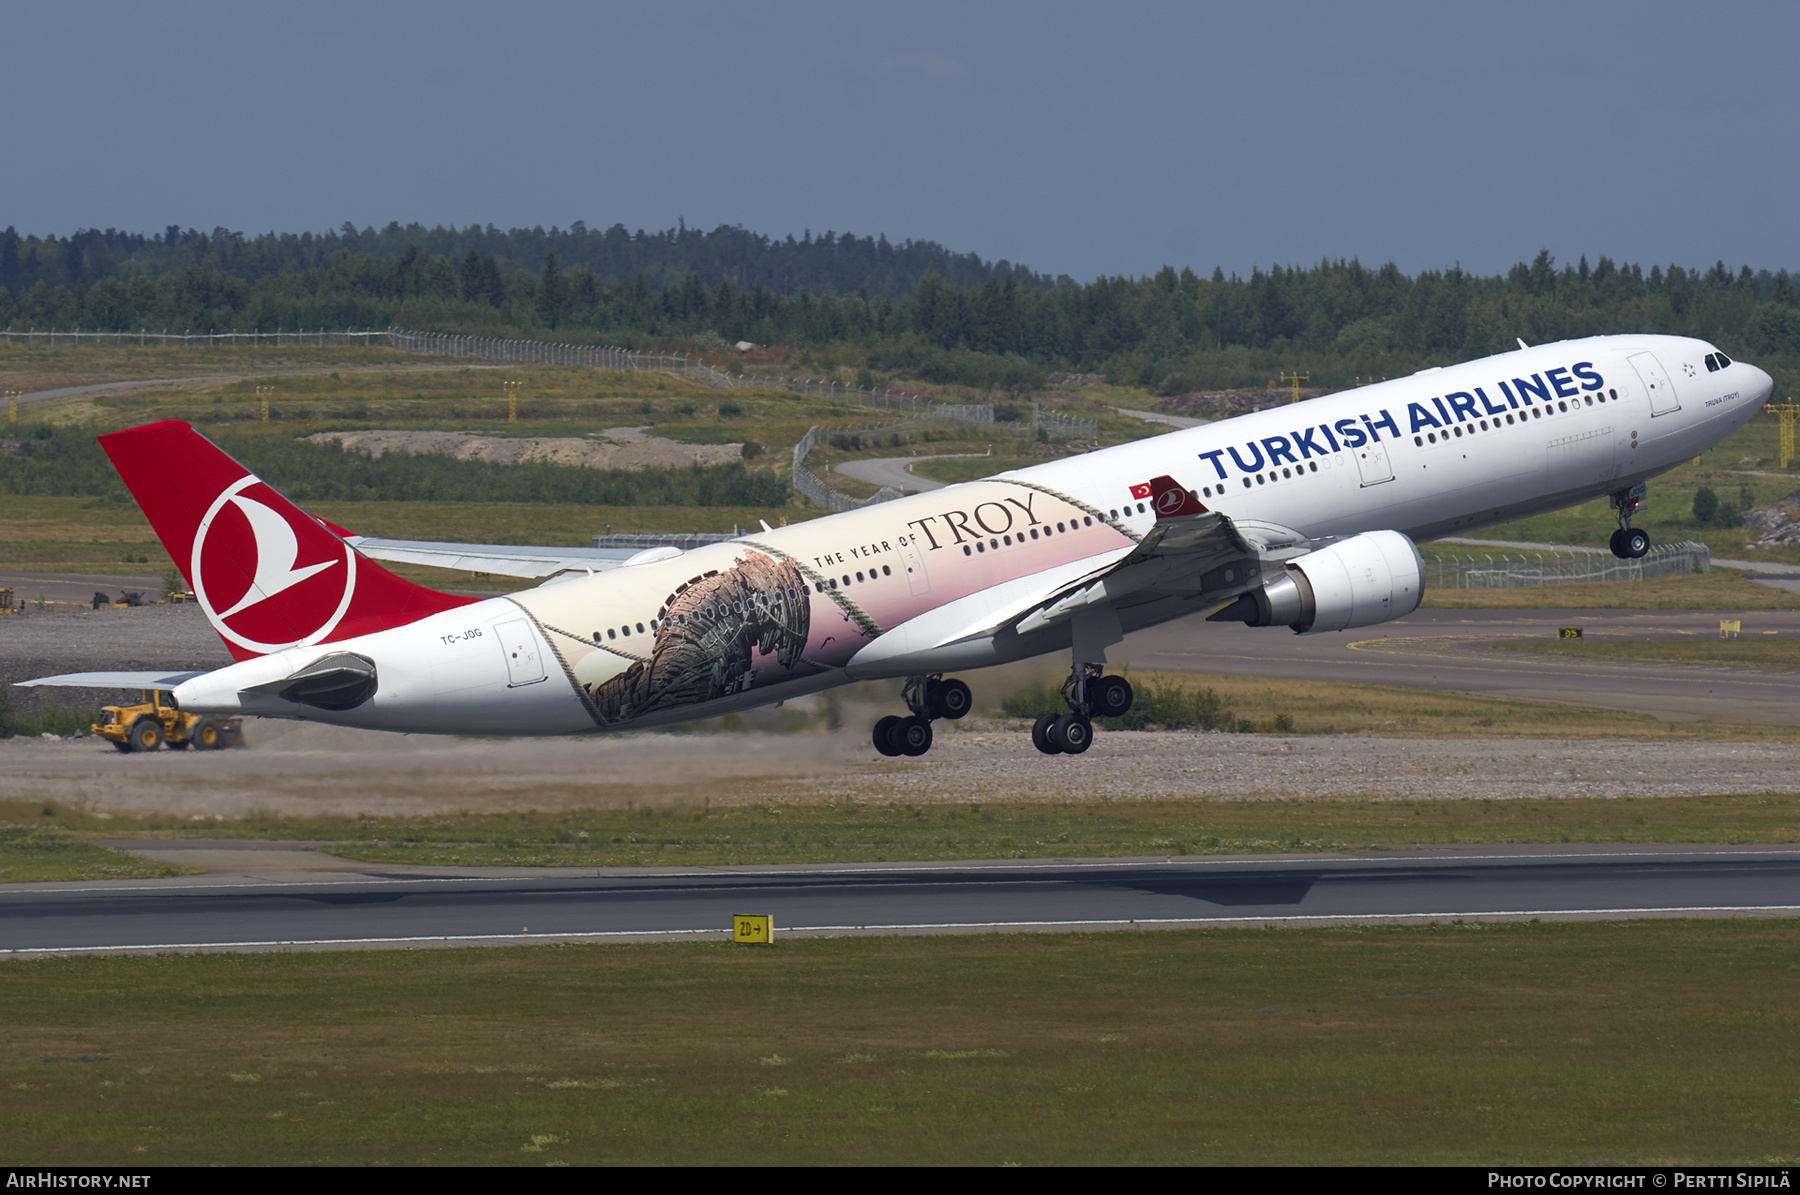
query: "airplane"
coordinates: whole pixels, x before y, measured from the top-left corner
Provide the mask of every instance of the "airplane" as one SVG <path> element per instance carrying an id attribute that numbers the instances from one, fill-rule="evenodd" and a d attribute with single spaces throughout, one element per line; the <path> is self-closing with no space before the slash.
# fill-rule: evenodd
<path id="1" fill-rule="evenodd" d="M 968 684 L 946 674 L 1067 650 L 1066 713 L 1038 718 L 1032 741 L 1046 755 L 1084 753 L 1096 719 L 1130 710 L 1130 683 L 1105 671 L 1106 651 L 1134 630 L 1192 614 L 1315 635 L 1403 618 L 1420 605 L 1424 569 L 1416 543 L 1608 496 L 1619 522 L 1610 546 L 1621 559 L 1644 556 L 1650 539 L 1631 523 L 1650 478 L 1718 443 L 1763 407 L 1773 390 L 1770 375 L 1695 338 L 1623 334 L 1540 345 L 1224 420 L 688 550 L 662 546 L 632 553 L 385 540 L 357 535 L 306 514 L 183 422 L 164 421 L 103 435 L 99 440 L 237 662 L 213 671 L 80 673 L 25 683 L 165 689 L 181 710 L 211 715 L 276 717 L 408 733 L 547 735 L 654 728 L 800 697 L 851 681 L 902 678 L 906 713 L 882 717 L 871 736 L 882 755 L 923 755 L 932 745 L 934 720 L 962 718 L 973 705 Z M 382 558 L 549 578 L 527 591 L 483 599 L 428 590 L 382 568 Z"/>

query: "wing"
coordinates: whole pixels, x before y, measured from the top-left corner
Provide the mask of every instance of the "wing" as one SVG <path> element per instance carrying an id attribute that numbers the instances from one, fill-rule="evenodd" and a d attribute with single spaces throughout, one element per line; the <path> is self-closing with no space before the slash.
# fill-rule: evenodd
<path id="1" fill-rule="evenodd" d="M 1179 594 L 1224 605 L 1241 593 L 1260 587 L 1268 566 L 1316 547 L 1289 529 L 1263 524 L 1240 526 L 1219 512 L 1207 510 L 1193 494 L 1166 476 L 1148 484 L 1160 518 L 1138 543 L 1129 548 L 1005 582 L 934 609 L 885 632 L 857 654 L 851 672 L 873 675 L 908 658 L 1006 633 L 1028 634 L 1097 610 L 1104 616 L 1122 600 Z"/>

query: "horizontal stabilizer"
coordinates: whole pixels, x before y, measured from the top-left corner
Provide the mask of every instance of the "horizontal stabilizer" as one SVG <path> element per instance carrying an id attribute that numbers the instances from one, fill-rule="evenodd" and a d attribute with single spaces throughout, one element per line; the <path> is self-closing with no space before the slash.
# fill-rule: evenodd
<path id="1" fill-rule="evenodd" d="M 74 673 L 15 682 L 18 687 L 49 687 L 116 688 L 170 691 L 183 682 L 205 674 L 204 670 L 175 672 L 164 671 L 129 671 Z"/>
<path id="2" fill-rule="evenodd" d="M 349 535 L 345 540 L 364 557 L 385 561 L 534 579 L 570 570 L 598 572 L 617 568 L 642 550 L 637 548 L 566 548 L 409 541 Z"/>

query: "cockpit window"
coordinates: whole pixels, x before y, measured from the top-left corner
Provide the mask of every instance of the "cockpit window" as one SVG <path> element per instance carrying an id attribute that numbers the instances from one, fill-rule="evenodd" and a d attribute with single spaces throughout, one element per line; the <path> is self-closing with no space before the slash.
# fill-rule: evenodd
<path id="1" fill-rule="evenodd" d="M 1717 354 L 1708 353 L 1704 359 L 1706 367 L 1709 372 L 1715 372 L 1719 370 L 1720 366 L 1717 359 Z"/>
<path id="2" fill-rule="evenodd" d="M 1716 355 L 1721 369 L 1734 363 L 1727 355 L 1719 351 Z"/>

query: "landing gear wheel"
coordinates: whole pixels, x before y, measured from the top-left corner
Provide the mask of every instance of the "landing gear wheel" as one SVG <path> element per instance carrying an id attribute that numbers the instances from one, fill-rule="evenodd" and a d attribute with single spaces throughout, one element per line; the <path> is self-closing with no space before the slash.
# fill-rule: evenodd
<path id="1" fill-rule="evenodd" d="M 1650 539 L 1647 532 L 1641 529 L 1630 528 L 1622 530 L 1621 545 L 1624 549 L 1622 556 L 1631 559 L 1639 559 L 1646 555 L 1650 546 Z"/>
<path id="2" fill-rule="evenodd" d="M 1614 531 L 1609 540 L 1609 547 L 1612 554 L 1617 558 L 1623 559 L 1628 558 L 1626 549 L 1623 542 L 1626 534 L 1625 530 L 1622 526 Z"/>
<path id="3" fill-rule="evenodd" d="M 1094 715 L 1101 717 L 1121 717 L 1132 708 L 1134 697 L 1132 686 L 1121 676 L 1105 676 L 1089 687 L 1088 692 Z"/>
<path id="4" fill-rule="evenodd" d="M 1092 728 L 1087 719 L 1077 714 L 1070 713 L 1057 717 L 1049 732 L 1049 738 L 1065 753 L 1077 755 L 1086 751 L 1092 743 Z"/>
<path id="5" fill-rule="evenodd" d="M 1042 753 L 1048 755 L 1062 754 L 1063 748 L 1054 741 L 1051 732 L 1059 716 L 1054 714 L 1045 714 L 1037 717 L 1032 729 L 1032 740 L 1035 747 Z"/>
<path id="6" fill-rule="evenodd" d="M 157 750 L 163 745 L 164 737 L 160 724 L 154 718 L 144 717 L 132 725 L 129 736 L 130 750 L 137 752 L 149 752 Z"/>
<path id="7" fill-rule="evenodd" d="M 933 740 L 932 728 L 929 720 L 923 717 L 914 716 L 899 720 L 900 724 L 894 733 L 894 739 L 900 746 L 903 753 L 909 756 L 922 756 L 931 748 Z"/>
<path id="8" fill-rule="evenodd" d="M 877 721 L 872 732 L 873 745 L 882 756 L 895 757 L 903 754 L 903 747 L 899 740 L 898 732 L 901 724 L 905 719 L 895 715 L 887 715 Z"/>
<path id="9" fill-rule="evenodd" d="M 969 713 L 972 706 L 972 696 L 968 686 L 959 679 L 930 681 L 926 687 L 927 713 L 933 718 L 960 719 Z"/>
<path id="10" fill-rule="evenodd" d="M 198 749 L 209 750 L 220 749 L 224 744 L 220 728 L 211 718 L 201 718 L 191 730 L 188 738 Z"/>

